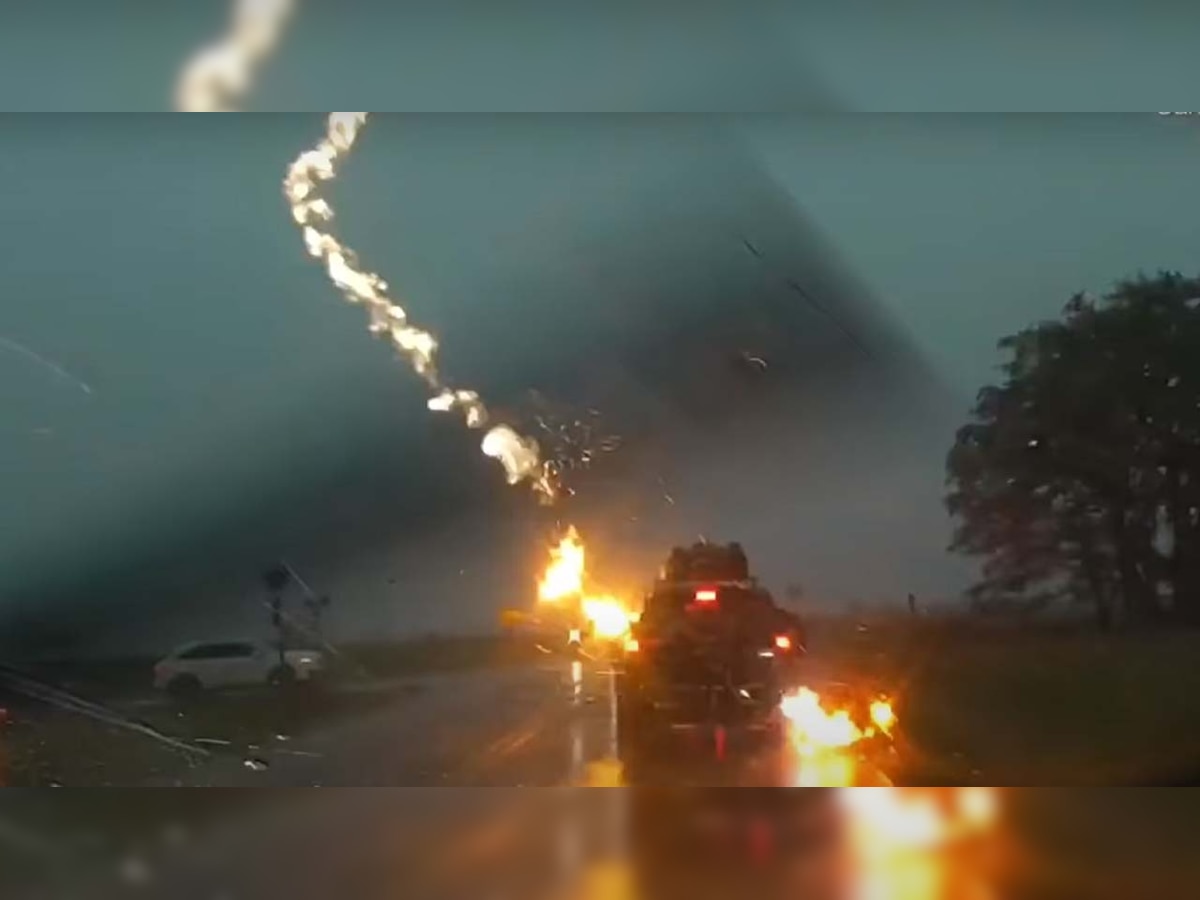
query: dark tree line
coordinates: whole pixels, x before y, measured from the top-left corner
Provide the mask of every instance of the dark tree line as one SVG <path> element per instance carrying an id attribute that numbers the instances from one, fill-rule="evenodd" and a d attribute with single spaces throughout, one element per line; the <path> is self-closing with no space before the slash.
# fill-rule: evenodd
<path id="1" fill-rule="evenodd" d="M 983 387 L 947 458 L 947 505 L 957 524 L 951 549 L 982 558 L 982 579 L 971 590 L 973 604 L 982 609 L 1038 610 L 1062 600 L 1088 604 L 1101 627 L 1167 622 L 1200 625 L 1200 279 L 1167 272 L 1119 282 L 1103 299 L 1078 294 L 1069 300 L 1060 319 L 1035 325 L 999 341 L 1007 356 L 1002 384 Z"/>

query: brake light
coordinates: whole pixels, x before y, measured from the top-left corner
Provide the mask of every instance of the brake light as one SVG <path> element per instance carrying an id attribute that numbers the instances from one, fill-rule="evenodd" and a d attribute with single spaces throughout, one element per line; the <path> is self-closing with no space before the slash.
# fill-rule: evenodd
<path id="1" fill-rule="evenodd" d="M 717 593 L 716 589 L 708 588 L 697 589 L 694 595 L 695 602 L 700 603 L 715 603 L 717 599 Z"/>
<path id="2" fill-rule="evenodd" d="M 624 648 L 626 653 L 637 653 L 640 649 L 640 642 L 635 638 L 631 637 L 625 640 Z"/>
<path id="3" fill-rule="evenodd" d="M 791 638 L 785 634 L 775 635 L 774 644 L 777 649 L 784 650 L 790 650 L 792 646 Z"/>

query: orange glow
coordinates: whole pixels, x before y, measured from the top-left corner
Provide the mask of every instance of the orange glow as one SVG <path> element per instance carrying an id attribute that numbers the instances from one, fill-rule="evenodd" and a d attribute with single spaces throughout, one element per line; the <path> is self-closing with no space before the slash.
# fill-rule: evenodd
<path id="1" fill-rule="evenodd" d="M 572 526 L 558 544 L 550 549 L 551 561 L 539 582 L 538 589 L 538 597 L 541 602 L 556 603 L 572 596 L 582 595 L 585 563 L 585 551 L 576 529 Z"/>
<path id="2" fill-rule="evenodd" d="M 780 710 L 786 722 L 790 745 L 798 757 L 795 787 L 848 787 L 861 783 L 864 773 L 860 770 L 859 745 L 871 739 L 890 736 L 897 717 L 889 700 L 880 697 L 871 704 L 866 721 L 857 720 L 849 708 L 832 708 L 811 688 L 801 687 L 782 698 Z"/>
<path id="3" fill-rule="evenodd" d="M 847 816 L 855 862 L 856 883 L 855 897 L 864 900 L 959 900 L 964 897 L 988 897 L 985 887 L 978 880 L 978 873 L 956 871 L 949 861 L 948 852 L 972 838 L 989 833 L 997 820 L 999 800 L 993 788 L 928 789 L 902 788 L 853 788 L 840 791 L 841 805 Z"/>
<path id="4" fill-rule="evenodd" d="M 788 722 L 793 745 L 802 756 L 811 756 L 824 750 L 849 748 L 867 736 L 867 732 L 853 721 L 848 710 L 840 709 L 829 711 L 825 709 L 818 694 L 807 687 L 802 687 L 793 693 L 785 696 L 781 703 L 781 711 Z"/>
<path id="5" fill-rule="evenodd" d="M 775 646 L 777 649 L 786 650 L 790 650 L 792 646 L 791 638 L 786 635 L 777 635 L 774 640 Z"/>
<path id="6" fill-rule="evenodd" d="M 802 760 L 796 771 L 792 787 L 850 787 L 858 783 L 860 779 L 858 761 L 854 755 L 834 750 L 813 753 Z"/>
<path id="7" fill-rule="evenodd" d="M 624 648 L 627 653 L 637 653 L 640 649 L 640 642 L 635 638 L 631 637 L 626 639 Z"/>
<path id="8" fill-rule="evenodd" d="M 582 611 L 585 618 L 592 624 L 594 637 L 611 640 L 621 638 L 629 631 L 631 623 L 628 612 L 620 601 L 613 597 L 585 596 L 582 601 Z"/>
<path id="9" fill-rule="evenodd" d="M 780 708 L 788 724 L 790 741 L 799 758 L 795 786 L 840 788 L 839 797 L 848 825 L 854 862 L 855 900 L 958 900 L 988 896 L 975 871 L 958 871 L 950 862 L 953 849 L 969 846 L 970 839 L 988 834 L 1000 818 L 998 793 L 990 788 L 928 789 L 862 787 L 872 769 L 871 738 L 890 738 L 899 721 L 891 700 L 879 696 L 857 717 L 850 707 L 838 707 L 805 686 L 784 697 Z"/>
<path id="10" fill-rule="evenodd" d="M 627 635 L 636 617 L 622 600 L 608 594 L 591 593 L 587 590 L 586 553 L 584 545 L 577 530 L 571 525 L 564 537 L 550 549 L 550 561 L 538 583 L 538 598 L 541 603 L 565 606 L 577 611 L 581 618 L 590 624 L 592 635 L 602 640 L 618 640 Z"/>
<path id="11" fill-rule="evenodd" d="M 890 736 L 896 722 L 896 715 L 891 704 L 887 700 L 879 699 L 872 703 L 870 709 L 870 717 L 872 722 L 882 733 Z"/>
<path id="12" fill-rule="evenodd" d="M 881 735 L 890 735 L 896 722 L 896 715 L 889 700 L 880 698 L 871 703 L 868 723 L 855 722 L 849 709 L 827 709 L 820 696 L 810 688 L 801 687 L 781 700 L 781 710 L 788 723 L 793 745 L 802 756 L 810 756 L 820 751 L 849 748 L 866 739 Z"/>
<path id="13" fill-rule="evenodd" d="M 991 826 L 998 817 L 998 799 L 996 793 L 993 789 L 983 787 L 961 788 L 957 794 L 957 801 L 958 813 L 965 822 L 978 826 L 984 827 Z"/>

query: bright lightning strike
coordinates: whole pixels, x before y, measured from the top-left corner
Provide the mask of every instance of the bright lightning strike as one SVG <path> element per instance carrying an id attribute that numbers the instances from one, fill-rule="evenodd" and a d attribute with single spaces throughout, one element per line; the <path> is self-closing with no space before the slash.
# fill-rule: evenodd
<path id="1" fill-rule="evenodd" d="M 293 9 L 293 0 L 235 0 L 228 30 L 222 38 L 198 51 L 184 66 L 176 86 L 175 105 L 180 112 L 214 112 L 231 111 L 233 103 L 248 91 L 257 69 L 273 50 Z"/>
<path id="2" fill-rule="evenodd" d="M 324 262 L 329 278 L 348 302 L 367 308 L 370 332 L 386 337 L 428 386 L 433 394 L 427 408 L 440 412 L 459 411 L 469 429 L 479 429 L 488 425 L 489 412 L 476 391 L 452 388 L 445 383 L 436 366 L 437 341 L 431 333 L 410 323 L 405 310 L 390 298 L 387 284 L 380 275 L 360 267 L 354 252 L 339 241 L 332 231 L 333 209 L 318 189 L 335 178 L 341 162 L 348 156 L 367 117 L 366 112 L 330 113 L 325 136 L 316 146 L 303 152 L 288 168 L 283 189 L 294 220 L 300 228 L 308 254 Z M 557 490 L 552 468 L 541 461 L 537 441 L 521 435 L 507 425 L 499 424 L 489 428 L 481 442 L 481 452 L 502 464 L 510 485 L 528 481 L 543 501 L 553 500 Z"/>

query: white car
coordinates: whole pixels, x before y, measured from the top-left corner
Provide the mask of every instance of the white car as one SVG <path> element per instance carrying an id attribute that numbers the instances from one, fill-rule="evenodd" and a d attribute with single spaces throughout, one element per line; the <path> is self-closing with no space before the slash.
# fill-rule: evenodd
<path id="1" fill-rule="evenodd" d="M 285 684 L 313 680 L 324 668 L 324 654 L 315 650 L 285 650 L 281 659 L 278 648 L 264 641 L 206 641 L 189 643 L 179 647 L 154 666 L 154 687 L 180 696 L 193 695 L 203 690 Z"/>

